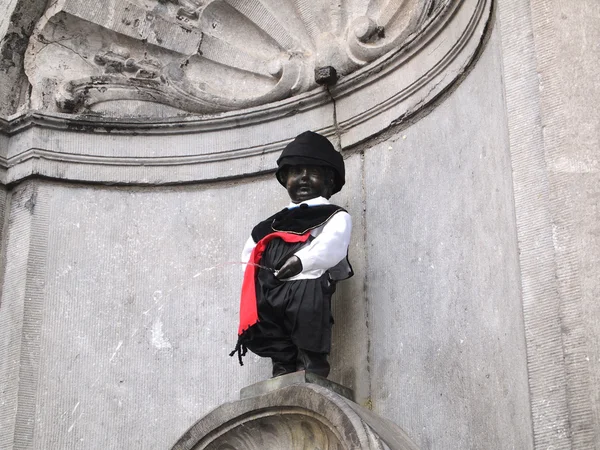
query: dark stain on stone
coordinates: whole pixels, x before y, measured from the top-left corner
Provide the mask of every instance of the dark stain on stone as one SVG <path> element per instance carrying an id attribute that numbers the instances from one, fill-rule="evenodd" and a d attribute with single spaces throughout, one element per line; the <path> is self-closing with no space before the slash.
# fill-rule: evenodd
<path id="1" fill-rule="evenodd" d="M 0 71 L 7 72 L 11 68 L 16 66 L 21 56 L 26 50 L 28 43 L 27 37 L 13 31 L 5 36 L 0 43 Z"/>
<path id="2" fill-rule="evenodd" d="M 435 2 L 431 2 L 429 5 L 428 10 L 427 8 L 426 15 L 427 17 L 431 17 L 434 10 Z"/>
<path id="3" fill-rule="evenodd" d="M 24 207 L 33 215 L 34 211 L 36 203 L 37 193 L 33 192 L 28 200 L 25 202 Z"/>

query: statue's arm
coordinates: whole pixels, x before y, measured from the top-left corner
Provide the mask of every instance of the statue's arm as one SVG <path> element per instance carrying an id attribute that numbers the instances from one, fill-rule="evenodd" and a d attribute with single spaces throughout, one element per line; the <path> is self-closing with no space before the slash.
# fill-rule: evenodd
<path id="1" fill-rule="evenodd" d="M 350 215 L 344 211 L 340 211 L 333 216 L 325 225 L 320 233 L 307 245 L 299 250 L 295 255 L 301 262 L 302 270 L 306 270 L 321 269 L 326 270 L 334 266 L 347 256 L 350 240 L 352 228 L 352 221 Z"/>
<path id="2" fill-rule="evenodd" d="M 246 267 L 246 264 L 249 260 L 252 252 L 256 244 L 251 236 L 250 236 L 246 242 L 242 251 L 241 258 L 241 262 L 243 263 L 242 267 L 242 271 L 245 271 Z"/>
<path id="3" fill-rule="evenodd" d="M 297 275 L 301 273 L 303 269 L 302 264 L 300 260 L 297 256 L 294 255 L 289 258 L 286 261 L 277 272 L 275 276 L 279 279 L 285 279 L 290 278 Z"/>

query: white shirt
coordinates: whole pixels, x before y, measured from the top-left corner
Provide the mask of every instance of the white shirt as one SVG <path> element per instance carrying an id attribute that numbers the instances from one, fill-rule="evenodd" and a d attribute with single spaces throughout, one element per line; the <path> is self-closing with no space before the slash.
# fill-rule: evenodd
<path id="1" fill-rule="evenodd" d="M 294 254 L 301 260 L 303 269 L 301 273 L 285 280 L 290 281 L 302 279 L 316 279 L 323 275 L 325 271 L 337 265 L 347 256 L 351 233 L 352 223 L 350 215 L 344 211 L 338 211 L 324 225 L 314 229 L 309 233 L 315 238 L 307 243 Z M 306 204 L 310 206 L 332 204 L 322 196 L 299 203 L 291 203 L 286 207 L 290 209 L 298 207 L 302 204 Z M 246 242 L 241 257 L 241 262 L 247 263 L 256 244 L 251 236 Z M 243 270 L 247 267 L 243 265 Z"/>

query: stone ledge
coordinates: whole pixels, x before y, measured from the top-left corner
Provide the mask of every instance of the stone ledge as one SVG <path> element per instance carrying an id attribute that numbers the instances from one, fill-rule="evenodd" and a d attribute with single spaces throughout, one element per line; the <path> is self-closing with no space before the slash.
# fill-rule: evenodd
<path id="1" fill-rule="evenodd" d="M 292 373 L 256 383 L 246 387 L 240 391 L 240 399 L 244 399 L 261 395 L 289 386 L 306 383 L 310 383 L 318 385 L 330 390 L 347 399 L 355 402 L 355 398 L 353 390 L 312 373 L 304 371 L 298 371 Z"/>

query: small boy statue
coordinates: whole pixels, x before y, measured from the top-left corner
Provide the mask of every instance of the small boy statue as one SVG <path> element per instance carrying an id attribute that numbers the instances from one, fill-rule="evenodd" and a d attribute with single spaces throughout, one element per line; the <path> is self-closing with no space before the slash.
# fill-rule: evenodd
<path id="1" fill-rule="evenodd" d="M 327 378 L 330 368 L 328 359 L 331 343 L 331 299 L 337 281 L 352 277 L 353 271 L 347 257 L 352 225 L 350 215 L 341 207 L 331 204 L 328 199 L 345 185 L 345 171 L 343 157 L 324 136 L 308 131 L 299 135 L 286 146 L 278 160 L 277 181 L 287 189 L 291 202 L 286 208 L 256 225 L 242 251 L 242 261 L 246 263 L 241 298 L 239 336 L 237 345 L 231 356 L 237 352 L 240 363 L 248 348 L 259 356 L 272 358 L 273 378 L 302 369 Z"/>

